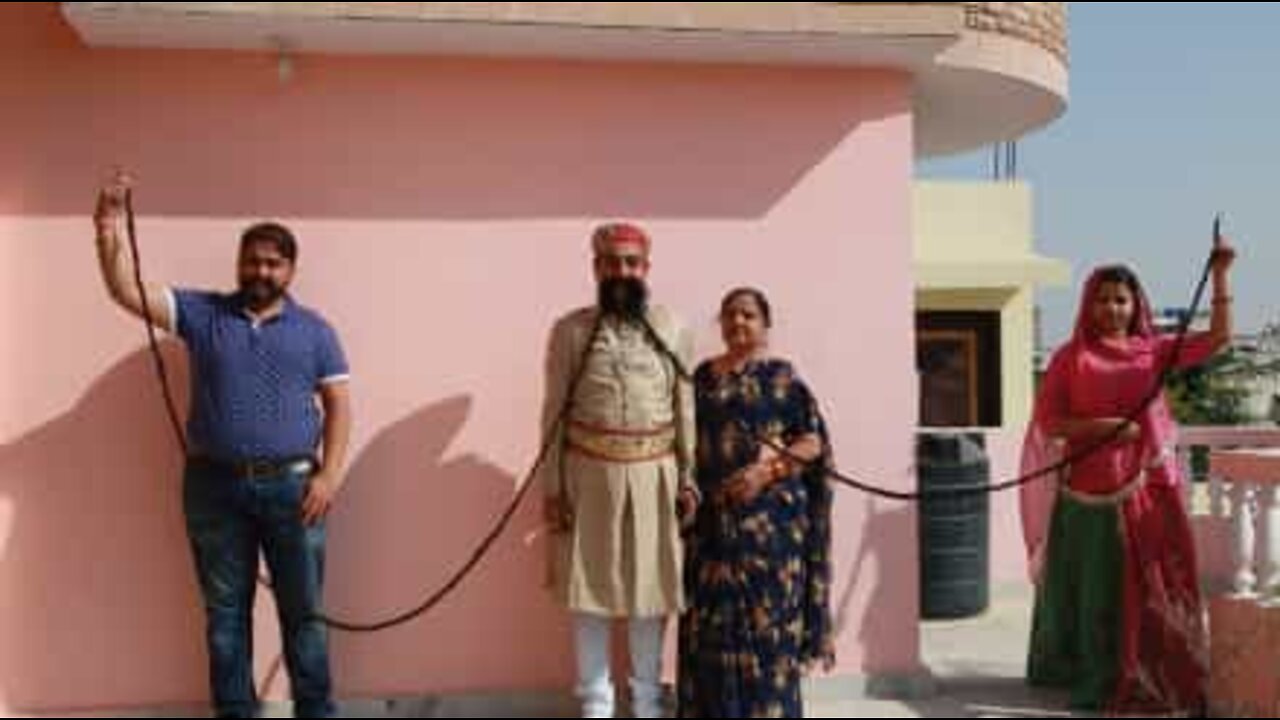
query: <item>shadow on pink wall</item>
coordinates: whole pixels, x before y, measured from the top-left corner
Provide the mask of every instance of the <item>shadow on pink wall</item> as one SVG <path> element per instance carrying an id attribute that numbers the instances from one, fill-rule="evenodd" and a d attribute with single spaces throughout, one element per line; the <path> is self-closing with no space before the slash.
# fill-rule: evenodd
<path id="1" fill-rule="evenodd" d="M 0 4 L 0 96 L 7 132 L 0 140 L 0 214 L 86 217 L 103 168 L 122 161 L 139 175 L 138 210 L 148 216 L 527 221 L 546 218 L 756 219 L 766 214 L 864 124 L 909 113 L 901 78 L 890 73 L 729 67 L 484 61 L 431 58 L 300 58 L 295 82 L 280 86 L 268 55 L 87 49 L 81 46 L 52 3 Z M 204 695 L 199 604 L 191 578 L 178 498 L 178 463 L 145 357 L 140 352 L 104 372 L 69 413 L 0 448 L 0 502 L 9 503 L 14 519 L 0 562 L 0 693 L 12 707 L 137 704 L 190 700 Z M 379 428 L 355 462 L 332 524 L 328 606 L 343 618 L 376 618 L 413 604 L 462 560 L 513 492 L 513 473 L 475 455 L 444 456 L 470 416 L 472 397 L 435 400 Z M 471 581 L 430 617 L 377 637 L 334 635 L 335 668 L 344 695 L 485 686 L 487 677 L 561 685 L 567 676 L 564 620 L 539 590 L 542 545 L 523 542 L 537 508 L 529 506 Z M 900 643 L 876 617 L 903 602 L 877 586 L 862 638 L 870 652 Z M 890 557 L 906 538 L 874 531 L 877 522 L 899 529 L 902 519 L 868 515 L 869 543 L 859 557 Z M 412 297 L 447 309 L 447 290 L 427 288 Z M 348 248 L 376 242 L 376 224 L 369 222 Z M 15 236 L 16 260 L 44 257 Z M 37 334 L 27 351 L 41 353 Z M 171 251 L 190 262 L 185 246 Z"/>
<path id="2" fill-rule="evenodd" d="M 446 459 L 449 444 L 464 426 L 472 406 L 469 397 L 455 397 L 431 405 L 383 429 L 353 464 L 342 502 L 332 517 L 333 540 L 328 584 L 331 612 L 344 619 L 380 619 L 417 605 L 460 567 L 512 498 L 516 477 L 482 458 L 469 454 Z M 568 677 L 566 634 L 560 612 L 541 589 L 544 555 L 542 542 L 525 542 L 539 520 L 536 488 L 503 536 L 463 584 L 430 614 L 399 628 L 375 635 L 334 634 L 335 669 L 341 685 L 364 694 L 393 694 L 409 688 L 471 689 L 509 684 L 510 677 L 521 677 L 533 687 L 556 685 Z"/>
<path id="3" fill-rule="evenodd" d="M 62 688 L 67 702 L 111 703 L 112 698 L 152 697 L 157 691 L 179 693 L 179 697 L 158 697 L 159 702 L 203 695 L 202 623 L 198 594 L 191 575 L 181 509 L 180 458 L 154 389 L 149 358 L 136 352 L 106 371 L 67 413 L 0 449 L 0 500 L 11 505 L 12 518 L 0 561 L 0 674 L 7 706 L 24 709 L 49 700 L 51 688 Z M 165 348 L 181 369 L 177 346 Z"/>
<path id="4" fill-rule="evenodd" d="M 0 501 L 12 507 L 11 529 L 0 560 L 0 669 L 6 706 L 36 712 L 56 696 L 59 708 L 144 703 L 189 703 L 205 697 L 202 619 L 182 524 L 179 457 L 162 411 L 149 356 L 137 351 L 102 375 L 68 413 L 0 449 Z M 344 619 L 373 620 L 415 604 L 460 564 L 512 496 L 514 477 L 472 454 L 445 459 L 447 448 L 468 419 L 470 399 L 457 396 L 431 405 L 383 429 L 355 458 L 329 528 L 328 611 Z M 335 672 L 343 695 L 398 694 L 410 689 L 475 688 L 517 673 L 534 686 L 558 685 L 569 671 L 558 659 L 568 657 L 560 615 L 540 589 L 542 545 L 523 541 L 536 523 L 535 505 L 530 502 L 472 577 L 435 612 L 406 626 L 376 635 L 333 634 Z M 179 346 L 166 345 L 177 388 L 183 388 L 185 368 Z M 266 690 L 283 690 L 284 674 L 268 669 Z M 275 648 L 274 636 L 260 644 Z"/>

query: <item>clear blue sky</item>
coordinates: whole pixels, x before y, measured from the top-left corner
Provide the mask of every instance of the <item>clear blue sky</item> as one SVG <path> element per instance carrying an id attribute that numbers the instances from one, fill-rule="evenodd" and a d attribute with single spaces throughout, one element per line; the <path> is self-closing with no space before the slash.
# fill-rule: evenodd
<path id="1" fill-rule="evenodd" d="M 1060 120 L 1019 142 L 1018 176 L 1032 185 L 1036 198 L 1036 242 L 1038 252 L 1068 261 L 1073 268 L 1071 287 L 1041 291 L 1045 343 L 1056 346 L 1070 330 L 1080 282 L 1091 266 L 1118 259 L 1134 265 L 1157 307 L 1187 304 L 1208 250 L 1214 213 L 1223 212 L 1225 230 L 1240 254 L 1233 274 L 1237 331 L 1257 330 L 1267 320 L 1280 320 L 1280 33 L 1280 3 L 1150 3 L 1074 2 L 1069 4 L 1071 59 L 1069 107 Z M 931 178 L 989 178 L 992 154 L 988 151 L 920 163 L 919 176 Z"/>

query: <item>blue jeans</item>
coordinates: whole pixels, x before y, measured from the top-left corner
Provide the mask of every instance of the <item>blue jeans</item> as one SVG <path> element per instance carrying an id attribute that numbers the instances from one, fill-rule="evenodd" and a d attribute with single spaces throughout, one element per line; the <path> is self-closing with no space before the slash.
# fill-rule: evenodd
<path id="1" fill-rule="evenodd" d="M 308 477 L 301 473 L 245 480 L 196 463 L 188 465 L 184 481 L 184 504 L 187 528 L 206 613 L 206 635 L 211 689 L 217 717 L 257 717 L 260 708 L 253 681 L 252 615 L 258 578 L 259 550 L 266 560 L 278 609 L 286 665 L 294 698 L 295 718 L 334 718 L 326 627 L 312 615 L 321 607 L 325 537 L 324 525 L 305 526 L 300 517 Z"/>

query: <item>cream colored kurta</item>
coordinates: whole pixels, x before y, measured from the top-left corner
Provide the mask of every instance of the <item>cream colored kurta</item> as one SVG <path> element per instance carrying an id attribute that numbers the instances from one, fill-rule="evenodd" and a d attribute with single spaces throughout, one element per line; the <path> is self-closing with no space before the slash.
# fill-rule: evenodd
<path id="1" fill-rule="evenodd" d="M 589 352 L 584 354 L 598 311 L 588 307 L 563 316 L 552 329 L 547 355 L 542 434 L 557 436 L 540 472 L 545 494 L 564 497 L 572 508 L 573 522 L 570 531 L 551 536 L 550 582 L 559 597 L 572 611 L 619 617 L 652 617 L 677 613 L 683 608 L 681 539 L 676 509 L 680 484 L 692 481 L 695 436 L 693 390 L 638 327 L 605 320 Z M 645 430 L 675 424 L 675 454 L 643 462 L 611 462 L 590 457 L 564 446 L 564 424 L 556 421 L 574 375 L 585 359 L 585 367 L 575 392 L 569 419 L 586 424 L 617 429 Z M 651 307 L 648 316 L 655 330 L 688 368 L 692 353 L 692 333 L 662 307 Z"/>

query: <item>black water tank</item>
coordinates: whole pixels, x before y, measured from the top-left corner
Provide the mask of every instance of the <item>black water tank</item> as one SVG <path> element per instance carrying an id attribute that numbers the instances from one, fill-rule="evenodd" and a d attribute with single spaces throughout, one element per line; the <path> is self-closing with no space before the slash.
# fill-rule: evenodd
<path id="1" fill-rule="evenodd" d="M 982 494 L 922 499 L 919 506 L 920 576 L 920 600 L 921 616 L 926 619 L 954 619 L 974 616 L 986 611 L 989 601 L 989 495 Z M 918 487 L 925 492 L 941 488 L 986 484 L 990 482 L 989 463 L 980 433 L 930 432 L 920 434 L 917 439 Z"/>

